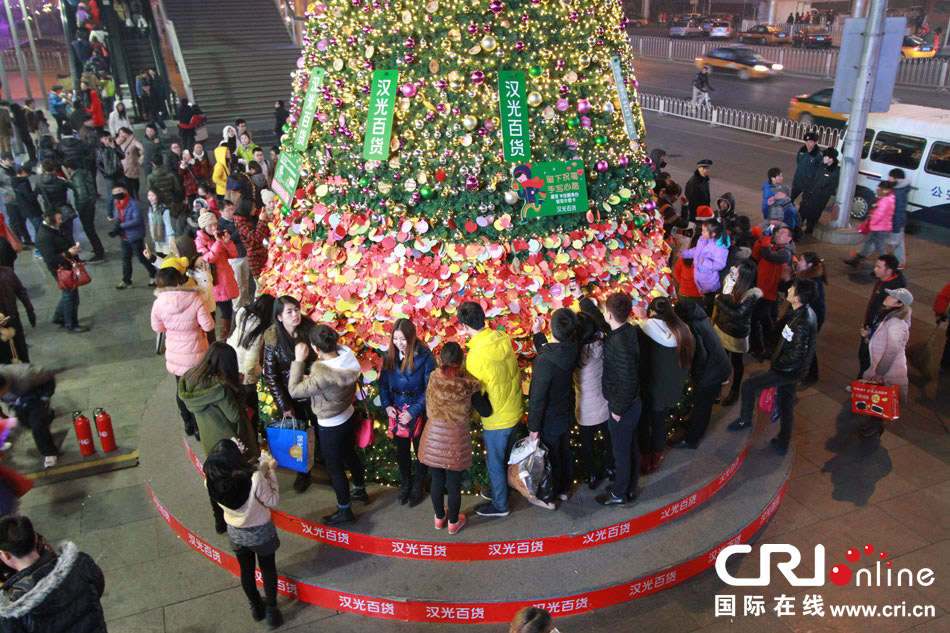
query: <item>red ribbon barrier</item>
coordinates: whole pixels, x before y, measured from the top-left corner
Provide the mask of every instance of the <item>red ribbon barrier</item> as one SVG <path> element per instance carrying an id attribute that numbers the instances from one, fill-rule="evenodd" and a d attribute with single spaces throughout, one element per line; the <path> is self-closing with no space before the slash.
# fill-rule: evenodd
<path id="1" fill-rule="evenodd" d="M 592 548 L 631 537 L 655 528 L 693 509 L 708 500 L 730 480 L 746 457 L 751 441 L 751 433 L 745 447 L 725 471 L 701 489 L 673 503 L 635 518 L 577 535 L 563 535 L 522 540 L 494 542 L 433 542 L 393 539 L 332 528 L 304 520 L 279 510 L 271 510 L 274 525 L 282 530 L 330 545 L 373 555 L 424 560 L 462 562 L 548 556 Z M 203 477 L 203 466 L 186 441 L 185 445 L 194 464 Z"/>
<path id="2" fill-rule="evenodd" d="M 385 619 L 433 623 L 508 623 L 518 610 L 527 606 L 543 607 L 557 617 L 592 611 L 652 594 L 680 583 L 704 571 L 714 565 L 719 552 L 727 546 L 742 543 L 750 539 L 777 511 L 787 487 L 790 475 L 789 471 L 778 493 L 758 517 L 729 540 L 694 558 L 660 572 L 594 591 L 565 597 L 507 602 L 455 603 L 418 601 L 409 599 L 394 600 L 343 592 L 278 576 L 278 592 L 307 603 L 330 609 Z M 237 561 L 232 555 L 223 552 L 193 534 L 165 509 L 149 486 L 149 493 L 160 514 L 177 534 L 194 549 L 232 574 L 239 575 Z M 258 570 L 257 579 L 259 585 L 262 581 Z"/>

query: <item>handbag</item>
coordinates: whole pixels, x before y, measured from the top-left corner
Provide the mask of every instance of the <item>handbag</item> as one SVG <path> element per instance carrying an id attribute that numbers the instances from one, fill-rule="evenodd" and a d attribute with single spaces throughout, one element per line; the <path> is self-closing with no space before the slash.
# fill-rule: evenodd
<path id="1" fill-rule="evenodd" d="M 60 290 L 72 291 L 91 282 L 91 279 L 82 261 L 65 259 L 70 263 L 70 268 L 60 267 L 57 271 L 57 279 Z"/>
<path id="2" fill-rule="evenodd" d="M 206 122 L 203 119 L 202 123 L 198 125 L 195 129 L 195 142 L 202 142 L 207 141 L 208 137 L 208 130 Z"/>
<path id="3" fill-rule="evenodd" d="M 356 447 L 365 449 L 374 443 L 375 439 L 374 420 L 371 415 L 366 400 L 366 395 L 362 384 L 358 380 L 358 386 L 361 404 L 361 416 L 357 419 L 354 437 L 354 443 Z"/>
<path id="4" fill-rule="evenodd" d="M 775 401 L 777 389 L 774 386 L 763 390 L 760 395 L 759 400 L 759 408 L 768 413 L 772 412 Z"/>
<path id="5" fill-rule="evenodd" d="M 895 385 L 885 385 L 859 380 L 851 382 L 851 397 L 852 411 L 861 414 L 893 421 L 899 417 L 899 387 Z"/>
<path id="6" fill-rule="evenodd" d="M 858 233 L 864 235 L 868 235 L 870 232 L 870 218 L 866 218 L 865 220 L 860 223 L 856 229 Z"/>

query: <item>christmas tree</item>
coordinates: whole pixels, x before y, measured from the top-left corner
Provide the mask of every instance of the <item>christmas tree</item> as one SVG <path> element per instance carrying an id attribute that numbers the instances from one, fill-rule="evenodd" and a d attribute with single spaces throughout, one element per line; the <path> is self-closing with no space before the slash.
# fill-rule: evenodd
<path id="1" fill-rule="evenodd" d="M 662 224 L 650 196 L 653 179 L 647 160 L 625 20 L 619 0 L 431 0 L 427 2 L 338 0 L 308 5 L 303 54 L 293 75 L 293 96 L 274 188 L 285 204 L 274 224 L 264 291 L 297 296 L 317 321 L 332 324 L 362 359 L 371 379 L 395 318 L 409 317 L 433 350 L 444 340 L 459 339 L 454 313 L 462 301 L 481 302 L 493 326 L 511 334 L 519 351 L 533 352 L 528 338 L 533 318 L 575 303 L 568 287 L 574 282 L 596 299 L 620 289 L 631 293 L 640 308 L 669 284 Z"/>

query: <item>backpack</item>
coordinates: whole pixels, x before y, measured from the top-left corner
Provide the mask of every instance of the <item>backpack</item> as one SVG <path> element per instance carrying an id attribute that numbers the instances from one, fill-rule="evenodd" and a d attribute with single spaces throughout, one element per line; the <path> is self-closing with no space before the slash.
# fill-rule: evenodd
<path id="1" fill-rule="evenodd" d="M 117 152 L 112 148 L 104 148 L 100 153 L 100 167 L 105 177 L 112 179 L 124 173 L 121 162 Z"/>

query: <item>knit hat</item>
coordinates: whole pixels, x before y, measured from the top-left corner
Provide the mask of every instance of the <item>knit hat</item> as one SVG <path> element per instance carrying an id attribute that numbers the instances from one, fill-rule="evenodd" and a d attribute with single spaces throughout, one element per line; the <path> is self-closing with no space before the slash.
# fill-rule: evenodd
<path id="1" fill-rule="evenodd" d="M 173 268 L 183 275 L 185 275 L 190 263 L 188 257 L 167 257 L 162 263 L 160 267 L 162 269 L 169 268 Z"/>
<path id="2" fill-rule="evenodd" d="M 696 217 L 696 221 L 711 221 L 715 220 L 715 215 L 711 207 L 705 205 L 697 206 Z"/>
<path id="3" fill-rule="evenodd" d="M 260 193 L 263 204 L 266 206 L 273 200 L 276 198 L 276 194 L 269 189 L 262 189 Z"/>
<path id="4" fill-rule="evenodd" d="M 203 230 L 210 226 L 217 226 L 217 217 L 211 212 L 206 210 L 202 211 L 198 219 L 199 228 Z"/>

